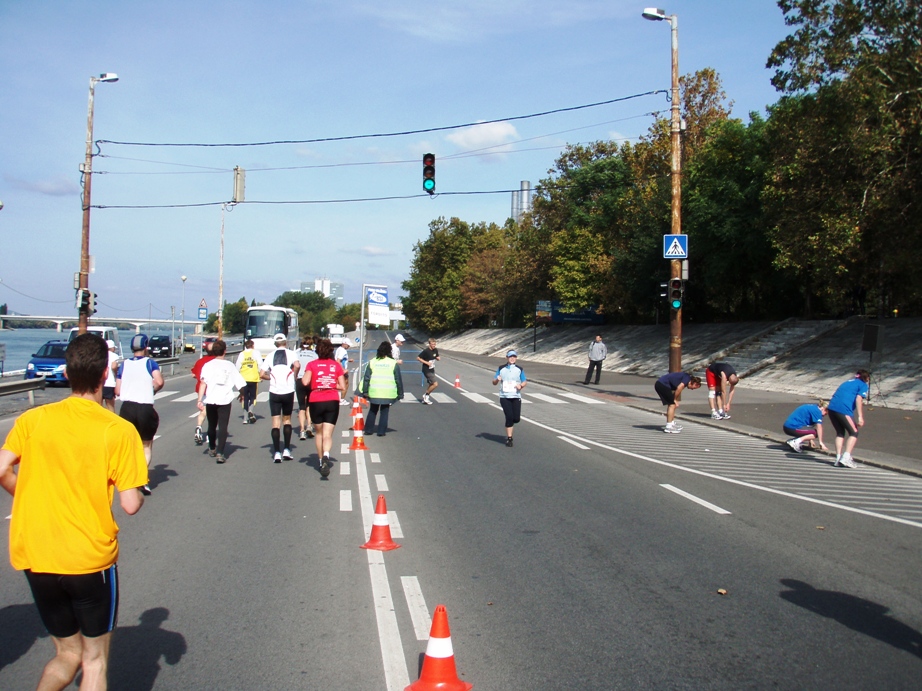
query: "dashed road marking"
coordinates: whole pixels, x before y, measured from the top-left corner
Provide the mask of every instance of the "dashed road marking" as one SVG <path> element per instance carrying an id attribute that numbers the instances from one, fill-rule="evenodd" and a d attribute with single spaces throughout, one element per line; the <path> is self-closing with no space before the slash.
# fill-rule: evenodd
<path id="1" fill-rule="evenodd" d="M 669 484 L 661 484 L 660 486 L 708 509 L 722 515 L 731 515 L 731 512 L 684 491 Z"/>

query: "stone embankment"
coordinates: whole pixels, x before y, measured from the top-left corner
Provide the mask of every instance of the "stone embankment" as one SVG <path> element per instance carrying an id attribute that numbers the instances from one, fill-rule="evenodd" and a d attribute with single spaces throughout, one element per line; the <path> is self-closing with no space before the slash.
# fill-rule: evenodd
<path id="1" fill-rule="evenodd" d="M 745 387 L 816 397 L 827 397 L 859 367 L 872 370 L 871 394 L 874 405 L 909 410 L 922 410 L 922 318 L 913 318 L 883 320 L 854 318 L 844 321 L 785 320 L 779 323 L 753 322 L 726 324 L 683 324 L 683 365 L 701 375 L 709 362 L 718 359 L 732 364 L 744 375 Z M 440 348 L 502 358 L 509 347 L 518 350 L 523 360 L 578 366 L 586 365 L 589 342 L 600 332 L 610 353 L 603 365 L 603 370 L 656 377 L 668 370 L 669 325 L 594 327 L 576 326 L 553 326 L 534 329 L 473 329 L 439 336 Z M 881 351 L 872 354 L 861 350 L 866 325 L 880 328 Z M 409 331 L 420 342 L 427 334 Z"/>

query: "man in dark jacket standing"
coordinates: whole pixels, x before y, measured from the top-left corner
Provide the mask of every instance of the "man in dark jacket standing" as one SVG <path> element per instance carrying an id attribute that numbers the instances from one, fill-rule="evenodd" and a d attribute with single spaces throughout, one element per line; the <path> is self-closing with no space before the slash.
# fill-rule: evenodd
<path id="1" fill-rule="evenodd" d="M 584 385 L 588 385 L 592 376 L 593 369 L 595 369 L 595 379 L 594 384 L 599 385 L 602 363 L 607 356 L 607 349 L 605 345 L 602 341 L 602 337 L 599 333 L 590 345 L 589 350 L 589 366 L 585 378 Z"/>

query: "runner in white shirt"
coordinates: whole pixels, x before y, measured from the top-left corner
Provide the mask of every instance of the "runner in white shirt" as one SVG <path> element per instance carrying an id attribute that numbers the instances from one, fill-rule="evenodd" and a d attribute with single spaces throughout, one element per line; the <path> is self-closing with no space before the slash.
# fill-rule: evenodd
<path id="1" fill-rule="evenodd" d="M 261 378 L 270 382 L 269 395 L 269 405 L 272 418 L 272 437 L 275 463 L 293 459 L 290 449 L 292 431 L 291 418 L 294 403 L 295 383 L 301 365 L 295 352 L 286 348 L 287 338 L 283 333 L 277 333 L 274 338 L 276 350 L 268 354 L 262 365 Z M 284 434 L 284 447 L 281 447 L 281 434 Z"/>
<path id="2" fill-rule="evenodd" d="M 205 410 L 208 421 L 209 454 L 220 464 L 225 463 L 225 447 L 228 434 L 228 426 L 233 401 L 238 397 L 238 391 L 242 391 L 247 383 L 234 364 L 225 359 L 226 343 L 220 339 L 212 343 L 211 354 L 216 357 L 204 365 L 201 371 L 200 380 L 201 384 L 198 395 L 198 407 Z"/>

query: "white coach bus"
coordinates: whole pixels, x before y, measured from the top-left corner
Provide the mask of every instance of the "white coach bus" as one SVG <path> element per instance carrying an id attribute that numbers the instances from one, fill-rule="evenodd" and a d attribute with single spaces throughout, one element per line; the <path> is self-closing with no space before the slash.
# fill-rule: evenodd
<path id="1" fill-rule="evenodd" d="M 269 305 L 260 305 L 248 308 L 245 329 L 245 339 L 252 339 L 255 347 L 263 358 L 275 349 L 273 338 L 276 334 L 281 333 L 285 334 L 288 340 L 288 348 L 293 350 L 297 348 L 299 336 L 298 314 L 294 309 Z"/>

